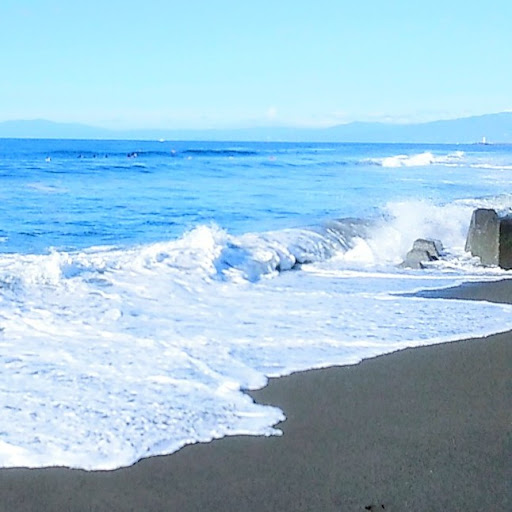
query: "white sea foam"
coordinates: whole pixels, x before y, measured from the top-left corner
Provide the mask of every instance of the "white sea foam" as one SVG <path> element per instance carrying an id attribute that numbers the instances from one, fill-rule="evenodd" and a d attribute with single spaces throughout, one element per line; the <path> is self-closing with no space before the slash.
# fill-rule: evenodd
<path id="1" fill-rule="evenodd" d="M 491 164 L 481 163 L 479 164 L 471 164 L 470 167 L 473 168 L 479 169 L 500 170 L 507 171 L 512 170 L 512 165 L 498 164 Z"/>
<path id="2" fill-rule="evenodd" d="M 503 193 L 499 195 L 491 197 L 487 197 L 467 199 L 462 199 L 458 200 L 453 203 L 456 206 L 461 206 L 472 212 L 475 208 L 488 208 L 495 209 L 499 215 L 506 216 L 512 213 L 512 193 Z"/>
<path id="3" fill-rule="evenodd" d="M 0 466 L 31 466 L 63 465 L 88 469 L 111 469 L 131 464 L 143 457 L 174 452 L 186 444 L 234 434 L 279 434 L 274 425 L 285 418 L 280 409 L 256 404 L 241 390 L 262 387 L 267 378 L 309 368 L 355 363 L 364 358 L 404 348 L 512 329 L 512 306 L 406 297 L 395 294 L 445 286 L 472 279 L 495 279 L 507 274 L 494 268 L 481 273 L 471 260 L 456 255 L 472 208 L 464 203 L 438 207 L 426 202 L 390 203 L 387 217 L 369 229 L 348 223 L 314 228 L 247 235 L 236 237 L 215 226 L 200 226 L 177 240 L 125 249 L 97 248 L 75 252 L 55 252 L 45 255 L 0 255 L 0 408 L 3 422 L 0 434 Z M 414 236 L 439 235 L 447 247 L 447 262 L 420 273 L 394 267 Z M 302 271 L 282 272 L 307 261 Z"/>
<path id="4" fill-rule="evenodd" d="M 432 165 L 438 165 L 453 166 L 460 165 L 465 155 L 464 151 L 457 151 L 444 155 L 435 155 L 431 152 L 427 152 L 417 153 L 412 155 L 402 154 L 379 158 L 372 158 L 367 160 L 367 162 L 389 168 L 404 167 L 422 167 Z"/>
<path id="5" fill-rule="evenodd" d="M 47 185 L 40 183 L 35 182 L 33 183 L 27 183 L 26 186 L 27 188 L 35 190 L 42 193 L 55 194 L 64 194 L 69 192 L 67 189 L 53 185 Z"/>

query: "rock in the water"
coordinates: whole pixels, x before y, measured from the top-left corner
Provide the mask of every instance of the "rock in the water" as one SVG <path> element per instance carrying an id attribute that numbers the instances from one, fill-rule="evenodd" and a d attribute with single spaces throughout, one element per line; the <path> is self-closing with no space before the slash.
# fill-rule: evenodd
<path id="1" fill-rule="evenodd" d="M 439 240 L 427 239 L 417 239 L 413 244 L 412 250 L 420 250 L 428 252 L 432 259 L 439 259 L 441 253 L 443 249 L 442 244 Z"/>
<path id="2" fill-rule="evenodd" d="M 472 255 L 480 258 L 482 265 L 487 266 L 499 266 L 505 269 L 512 269 L 512 217 L 500 217 L 494 209 L 476 209 L 473 213 L 466 241 L 465 250 L 471 253 Z"/>
<path id="3" fill-rule="evenodd" d="M 412 249 L 407 254 L 400 266 L 404 268 L 423 269 L 425 262 L 433 261 L 439 259 L 442 248 L 441 242 L 437 240 L 425 239 L 417 239 L 413 244 Z"/>

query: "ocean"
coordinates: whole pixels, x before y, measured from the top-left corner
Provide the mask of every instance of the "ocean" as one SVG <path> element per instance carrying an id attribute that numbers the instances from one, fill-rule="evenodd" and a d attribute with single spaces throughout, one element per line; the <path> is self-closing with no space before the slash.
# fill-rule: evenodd
<path id="1" fill-rule="evenodd" d="M 512 207 L 512 145 L 444 145 L 243 143 L 148 141 L 0 140 L 0 467 L 65 466 L 90 470 L 123 468 L 147 456 L 173 453 L 185 445 L 236 434 L 277 435 L 286 414 L 278 408 L 257 404 L 243 391 L 263 387 L 268 379 L 307 369 L 350 364 L 399 349 L 444 342 L 512 329 L 512 306 L 482 302 L 426 298 L 417 292 L 478 280 L 495 280 L 511 277 L 499 268 L 484 268 L 463 249 L 473 209 L 486 206 L 508 214 Z M 443 243 L 442 257 L 421 270 L 405 269 L 399 265 L 416 238 L 435 238 Z"/>

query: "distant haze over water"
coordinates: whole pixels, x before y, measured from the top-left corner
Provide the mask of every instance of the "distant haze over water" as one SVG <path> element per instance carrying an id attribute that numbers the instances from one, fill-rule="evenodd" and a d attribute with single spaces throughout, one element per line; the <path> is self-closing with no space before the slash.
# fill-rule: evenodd
<path id="1" fill-rule="evenodd" d="M 164 129 L 126 130 L 112 130 L 74 123 L 57 123 L 45 120 L 0 121 L 0 137 L 11 138 L 62 138 L 77 139 L 180 140 L 243 141 L 339 142 L 418 143 L 475 143 L 484 141 L 488 143 L 512 143 L 512 112 L 501 113 L 424 123 L 406 124 L 356 122 L 324 128 L 308 128 L 267 126 L 239 129 L 209 129 L 168 130 Z"/>

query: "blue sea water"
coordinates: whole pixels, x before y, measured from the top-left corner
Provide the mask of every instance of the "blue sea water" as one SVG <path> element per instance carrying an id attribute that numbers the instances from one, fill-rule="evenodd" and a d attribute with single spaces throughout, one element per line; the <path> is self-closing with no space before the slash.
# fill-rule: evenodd
<path id="1" fill-rule="evenodd" d="M 364 358 L 404 348 L 486 334 L 512 328 L 511 308 L 505 305 L 413 297 L 410 292 L 473 280 L 508 278 L 507 271 L 483 267 L 463 249 L 472 209 L 490 206 L 506 214 L 512 207 L 512 146 L 488 145 L 313 144 L 127 141 L 5 140 L 0 140 L 0 365 L 0 467 L 61 465 L 91 469 L 115 469 L 150 455 L 172 453 L 184 445 L 233 434 L 279 434 L 274 425 L 285 418 L 282 410 L 253 403 L 243 390 L 264 386 L 267 378 L 309 368 L 356 363 Z M 444 246 L 443 257 L 423 270 L 407 270 L 398 265 L 418 237 L 439 238 Z"/>

